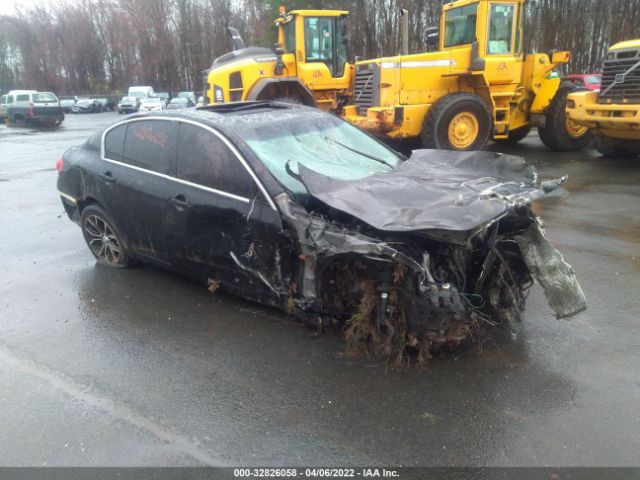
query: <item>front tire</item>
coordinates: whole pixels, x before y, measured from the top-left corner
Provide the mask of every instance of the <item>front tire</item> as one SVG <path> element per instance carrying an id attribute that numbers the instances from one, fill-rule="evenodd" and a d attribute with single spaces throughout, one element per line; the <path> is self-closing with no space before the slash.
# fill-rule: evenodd
<path id="1" fill-rule="evenodd" d="M 125 244 L 119 230 L 113 221 L 103 209 L 96 205 L 90 205 L 83 210 L 80 219 L 80 223 L 85 240 L 90 250 L 96 259 L 98 263 L 108 266 L 118 268 L 126 268 L 132 266 L 134 262 L 127 253 Z"/>
<path id="2" fill-rule="evenodd" d="M 539 136 L 544 145 L 552 151 L 565 152 L 581 150 L 587 146 L 592 140 L 592 135 L 588 128 L 577 124 L 568 119 L 566 115 L 566 104 L 568 95 L 574 90 L 573 87 L 561 87 L 556 93 L 547 110 L 545 126 L 538 128 Z"/>
<path id="3" fill-rule="evenodd" d="M 603 155 L 608 157 L 628 159 L 637 157 L 640 153 L 640 141 L 636 140 L 621 139 L 617 138 L 595 135 L 593 139 L 593 144 L 597 151 Z"/>
<path id="4" fill-rule="evenodd" d="M 488 142 L 492 129 L 492 119 L 490 111 L 484 101 L 478 96 L 466 93 L 454 93 L 440 99 L 430 108 L 424 121 L 421 137 L 423 148 L 441 149 L 462 151 L 473 150 L 481 150 Z"/>

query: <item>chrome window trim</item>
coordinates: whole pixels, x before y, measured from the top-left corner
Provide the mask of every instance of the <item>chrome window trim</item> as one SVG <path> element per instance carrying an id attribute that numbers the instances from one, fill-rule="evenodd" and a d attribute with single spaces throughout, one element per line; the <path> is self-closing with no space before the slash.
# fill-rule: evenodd
<path id="1" fill-rule="evenodd" d="M 175 122 L 180 122 L 196 126 L 204 129 L 214 134 L 229 148 L 251 177 L 273 210 L 278 212 L 278 209 L 262 183 L 247 163 L 243 156 L 238 150 L 225 136 L 215 129 L 207 125 L 188 119 L 173 117 L 166 117 L 149 116 L 139 118 L 123 120 L 108 127 L 103 133 L 101 139 L 101 160 L 120 165 L 164 178 L 189 186 L 247 203 L 251 203 L 251 199 L 190 182 L 176 177 L 156 172 L 119 161 L 106 158 L 105 153 L 105 139 L 107 134 L 113 129 L 122 125 L 139 121 L 156 120 Z"/>

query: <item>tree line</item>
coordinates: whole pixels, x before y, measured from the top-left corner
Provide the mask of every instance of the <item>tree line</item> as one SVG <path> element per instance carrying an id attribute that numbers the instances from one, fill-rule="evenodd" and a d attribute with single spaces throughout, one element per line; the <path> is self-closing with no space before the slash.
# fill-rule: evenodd
<path id="1" fill-rule="evenodd" d="M 65 94 L 104 93 L 126 90 L 129 85 L 153 85 L 157 91 L 198 90 L 202 89 L 203 71 L 209 68 L 214 59 L 230 50 L 225 28 L 231 25 L 239 30 L 247 45 L 271 47 L 275 39 L 274 20 L 281 2 L 290 10 L 297 8 L 343 9 L 350 11 L 349 44 L 350 57 L 370 58 L 398 54 L 401 41 L 400 7 L 409 10 L 410 28 L 409 36 L 411 53 L 425 51 L 427 46 L 426 28 L 437 24 L 443 0 L 216 0 L 60 0 L 54 4 L 43 4 L 0 17 L 0 93 L 15 88 L 32 88 Z M 598 72 L 608 45 L 622 40 L 640 37 L 640 0 L 538 0 L 527 7 L 525 46 L 528 51 L 572 50 L 572 59 L 569 68 L 572 72 Z"/>

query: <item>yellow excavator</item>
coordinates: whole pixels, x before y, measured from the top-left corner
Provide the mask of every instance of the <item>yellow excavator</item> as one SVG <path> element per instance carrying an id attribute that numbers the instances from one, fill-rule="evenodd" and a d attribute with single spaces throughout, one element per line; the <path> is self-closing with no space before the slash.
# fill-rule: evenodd
<path id="1" fill-rule="evenodd" d="M 479 150 L 489 141 L 515 143 L 525 138 L 534 125 L 546 147 L 558 151 L 577 150 L 587 145 L 592 137 L 587 128 L 569 120 L 565 114 L 566 100 L 574 85 L 554 75 L 557 67 L 569 61 L 570 53 L 557 51 L 549 54 L 527 54 L 523 52 L 524 20 L 527 0 L 460 0 L 443 5 L 439 29 L 433 27 L 429 33 L 436 51 L 408 55 L 408 13 L 402 10 L 403 30 L 402 53 L 396 56 L 349 63 L 347 59 L 348 35 L 348 12 L 335 10 L 299 10 L 288 12 L 282 7 L 275 23 L 278 29 L 278 42 L 273 50 L 262 48 L 245 48 L 237 32 L 231 30 L 235 50 L 216 59 L 206 74 L 205 97 L 209 103 L 277 99 L 297 102 L 335 112 L 353 124 L 375 135 L 392 139 L 420 139 L 423 147 L 458 150 Z"/>

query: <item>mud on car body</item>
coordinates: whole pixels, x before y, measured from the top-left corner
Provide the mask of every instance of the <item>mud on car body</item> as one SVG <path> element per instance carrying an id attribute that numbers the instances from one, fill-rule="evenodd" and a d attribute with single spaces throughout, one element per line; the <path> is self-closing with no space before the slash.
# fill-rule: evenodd
<path id="1" fill-rule="evenodd" d="M 270 102 L 251 102 L 129 117 L 92 136 L 84 145 L 68 150 L 60 161 L 58 186 L 67 214 L 81 226 L 88 245 L 100 263 L 127 267 L 137 260 L 152 262 L 195 276 L 238 295 L 281 308 L 319 327 L 330 321 L 344 325 L 350 346 L 401 356 L 411 346 L 427 356 L 445 346 L 458 344 L 483 325 L 517 321 L 524 310 L 527 290 L 538 279 L 558 317 L 572 316 L 587 307 L 573 270 L 546 239 L 530 204 L 561 184 L 563 179 L 540 183 L 534 169 L 519 158 L 488 152 L 453 152 L 417 150 L 408 160 L 363 132 L 332 115 L 306 107 Z"/>

